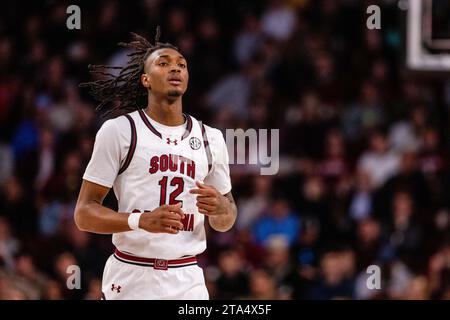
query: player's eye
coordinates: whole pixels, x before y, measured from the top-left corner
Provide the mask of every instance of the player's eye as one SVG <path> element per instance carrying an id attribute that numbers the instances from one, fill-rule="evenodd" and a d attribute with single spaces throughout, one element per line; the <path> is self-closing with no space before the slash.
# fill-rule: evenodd
<path id="1" fill-rule="evenodd" d="M 182 63 L 180 63 L 177 65 L 181 68 L 186 68 L 186 65 Z"/>
<path id="2" fill-rule="evenodd" d="M 159 66 L 166 66 L 169 64 L 166 62 L 161 62 L 160 61 Z"/>

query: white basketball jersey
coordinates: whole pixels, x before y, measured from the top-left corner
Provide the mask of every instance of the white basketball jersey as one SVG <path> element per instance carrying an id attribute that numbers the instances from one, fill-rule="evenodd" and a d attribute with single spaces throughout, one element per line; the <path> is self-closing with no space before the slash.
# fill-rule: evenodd
<path id="1" fill-rule="evenodd" d="M 204 225 L 204 215 L 199 213 L 196 204 L 196 195 L 190 194 L 188 190 L 196 188 L 195 181 L 204 182 L 215 186 L 223 195 L 231 190 L 228 165 L 228 156 L 224 140 L 220 131 L 203 125 L 193 117 L 184 114 L 186 120 L 183 130 L 158 130 L 155 124 L 142 109 L 106 122 L 99 131 L 96 138 L 93 155 L 84 175 L 84 179 L 110 187 L 111 182 L 118 201 L 118 212 L 140 212 L 151 211 L 164 204 L 175 204 L 181 202 L 185 217 L 182 222 L 184 227 L 178 234 L 152 233 L 142 230 L 137 230 L 113 234 L 113 243 L 120 251 L 143 257 L 166 259 L 175 259 L 185 256 L 194 256 L 206 250 L 206 241 Z M 106 139 L 118 140 L 117 144 L 109 141 L 109 146 L 99 146 Z"/>

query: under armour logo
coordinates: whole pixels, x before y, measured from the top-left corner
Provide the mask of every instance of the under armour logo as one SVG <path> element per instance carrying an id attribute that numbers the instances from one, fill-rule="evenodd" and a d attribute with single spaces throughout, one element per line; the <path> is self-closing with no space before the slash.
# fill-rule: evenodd
<path id="1" fill-rule="evenodd" d="M 117 290 L 115 291 L 118 293 L 120 293 L 121 287 L 122 286 L 117 286 L 116 288 L 115 284 L 112 284 L 111 291 Z"/>
<path id="2" fill-rule="evenodd" d="M 172 140 L 169 138 L 167 138 L 167 144 L 171 145 L 169 144 L 174 143 L 172 144 L 177 145 L 177 139 Z"/>

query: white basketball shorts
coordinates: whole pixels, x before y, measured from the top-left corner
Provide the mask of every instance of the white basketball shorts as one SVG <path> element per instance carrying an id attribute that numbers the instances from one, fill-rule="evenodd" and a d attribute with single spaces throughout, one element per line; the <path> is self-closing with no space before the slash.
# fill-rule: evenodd
<path id="1" fill-rule="evenodd" d="M 209 300 L 209 295 L 205 283 L 203 271 L 198 265 L 195 257 L 189 257 L 173 260 L 152 259 L 133 256 L 116 250 L 114 254 L 110 256 L 105 265 L 102 282 L 102 297 L 106 300 Z"/>

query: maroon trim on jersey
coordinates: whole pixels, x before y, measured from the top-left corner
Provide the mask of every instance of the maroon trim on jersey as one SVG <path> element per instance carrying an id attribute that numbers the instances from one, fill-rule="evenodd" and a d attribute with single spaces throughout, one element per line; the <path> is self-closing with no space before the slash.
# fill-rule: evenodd
<path id="1" fill-rule="evenodd" d="M 118 173 L 119 175 L 125 171 L 128 167 L 133 157 L 136 148 L 137 140 L 137 136 L 136 127 L 134 121 L 131 116 L 128 115 L 128 114 L 124 116 L 128 119 L 129 123 L 130 121 L 131 133 L 131 141 L 127 156 L 124 163 L 120 169 Z"/>
<path id="2" fill-rule="evenodd" d="M 147 117 L 142 109 L 138 110 L 140 116 L 143 121 L 148 128 L 156 135 L 160 138 L 162 139 L 162 136 L 160 132 L 156 130 L 147 118 Z"/>
<path id="3" fill-rule="evenodd" d="M 171 260 L 160 259 L 154 258 L 147 258 L 130 255 L 115 249 L 114 256 L 121 261 L 127 263 L 136 264 L 144 266 L 150 266 L 156 269 L 165 270 L 168 268 L 173 268 L 197 264 L 197 258 L 194 256 L 183 258 Z"/>
<path id="4" fill-rule="evenodd" d="M 186 128 L 186 130 L 181 139 L 182 140 L 186 138 L 190 135 L 192 128 L 192 121 L 191 116 L 188 115 L 183 113 L 183 115 L 186 119 L 187 123 Z"/>
<path id="5" fill-rule="evenodd" d="M 201 123 L 201 128 L 203 140 L 204 145 L 207 157 L 208 165 L 208 174 L 211 170 L 212 164 L 212 154 L 210 148 L 209 142 L 207 136 L 205 127 L 203 123 Z"/>
<path id="6" fill-rule="evenodd" d="M 139 110 L 138 111 L 140 116 L 147 127 L 157 136 L 162 139 L 162 135 L 150 122 L 142 109 L 141 109 Z M 192 120 L 190 116 L 186 114 L 183 113 L 183 115 L 186 120 L 186 129 L 181 139 L 182 140 L 188 137 L 190 134 L 192 130 Z"/>

